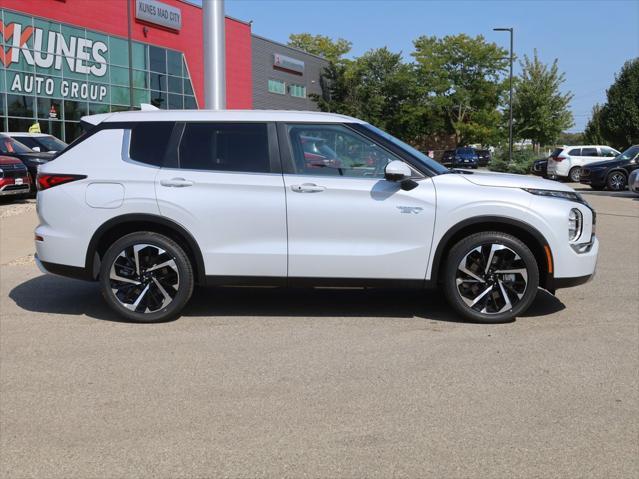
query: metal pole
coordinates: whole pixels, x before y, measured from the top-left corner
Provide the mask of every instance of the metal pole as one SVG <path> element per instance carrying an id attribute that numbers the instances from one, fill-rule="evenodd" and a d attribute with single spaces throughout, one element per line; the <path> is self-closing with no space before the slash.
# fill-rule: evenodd
<path id="1" fill-rule="evenodd" d="M 126 0 L 127 11 L 128 33 L 128 61 L 129 91 L 129 104 L 130 110 L 134 109 L 133 77 L 132 46 L 132 30 L 131 7 L 131 0 Z"/>
<path id="2" fill-rule="evenodd" d="M 512 163 L 513 157 L 513 59 L 514 61 L 513 52 L 513 42 L 514 30 L 511 26 L 510 28 L 493 28 L 493 31 L 508 31 L 510 35 L 510 54 L 509 58 L 510 62 L 509 75 L 509 163 Z"/>
<path id="3" fill-rule="evenodd" d="M 226 98 L 225 27 L 224 0 L 203 0 L 202 4 L 203 12 L 203 45 L 204 67 L 204 84 L 205 104 L 207 109 L 226 109 Z"/>
<path id="4" fill-rule="evenodd" d="M 510 28 L 510 76 L 509 81 L 510 85 L 509 102 L 509 162 L 512 163 L 513 159 L 513 37 L 514 35 L 513 28 Z"/>

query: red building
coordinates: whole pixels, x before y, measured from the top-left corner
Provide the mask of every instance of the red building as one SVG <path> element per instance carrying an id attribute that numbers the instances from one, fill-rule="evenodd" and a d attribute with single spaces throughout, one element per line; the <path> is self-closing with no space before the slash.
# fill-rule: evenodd
<path id="1" fill-rule="evenodd" d="M 141 103 L 149 103 L 166 110 L 204 107 L 202 38 L 202 7 L 180 0 L 0 0 L 0 121 L 0 131 L 25 131 L 36 121 L 44 130 L 70 142 L 80 133 L 79 119 L 84 115 L 117 111 L 139 107 Z M 306 93 L 320 93 L 319 77 L 326 60 L 253 35 L 249 23 L 226 17 L 226 77 L 227 107 L 232 109 L 277 108 L 306 110 L 316 108 Z"/>

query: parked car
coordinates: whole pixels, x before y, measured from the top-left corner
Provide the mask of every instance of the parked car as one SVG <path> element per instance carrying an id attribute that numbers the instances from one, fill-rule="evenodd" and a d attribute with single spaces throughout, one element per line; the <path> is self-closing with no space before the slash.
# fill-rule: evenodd
<path id="1" fill-rule="evenodd" d="M 17 158 L 6 156 L 0 156 L 0 196 L 21 196 L 29 193 L 30 189 L 30 183 L 29 174 L 26 166 Z"/>
<path id="2" fill-rule="evenodd" d="M 35 151 L 36 152 L 40 152 L 57 153 L 65 149 L 69 145 L 52 135 L 40 133 L 12 132 L 4 133 L 9 136 Z"/>
<path id="3" fill-rule="evenodd" d="M 476 150 L 476 151 L 478 158 L 478 162 L 479 166 L 487 166 L 490 162 L 492 158 L 489 150 Z"/>
<path id="4" fill-rule="evenodd" d="M 581 167 L 601 160 L 605 158 L 611 159 L 620 154 L 620 152 L 607 146 L 593 145 L 583 145 L 579 146 L 566 146 L 555 149 L 549 158 L 547 166 L 547 174 L 549 178 L 569 180 L 573 182 L 579 182 Z"/>
<path id="5" fill-rule="evenodd" d="M 639 168 L 639 145 L 633 145 L 613 160 L 592 163 L 582 168 L 580 180 L 582 184 L 590 185 L 594 190 L 602 190 L 605 188 L 615 191 L 624 190 L 628 184 L 628 178 L 631 172 Z"/>
<path id="6" fill-rule="evenodd" d="M 536 160 L 534 161 L 532 166 L 531 171 L 534 175 L 540 176 L 544 178 L 547 178 L 547 172 L 548 158 L 541 158 L 543 159 Z"/>
<path id="7" fill-rule="evenodd" d="M 594 234 L 595 212 L 571 187 L 530 176 L 451 171 L 398 139 L 360 120 L 337 114 L 277 111 L 169 111 L 113 113 L 86 117 L 82 120 L 92 130 L 39 170 L 36 238 L 37 264 L 46 272 L 97 281 L 110 308 L 129 320 L 147 322 L 168 320 L 178 315 L 189 299 L 195 285 L 253 285 L 441 287 L 457 315 L 479 322 L 505 322 L 524 312 L 534 300 L 539 286 L 549 291 L 584 283 L 594 274 L 599 244 Z M 310 138 L 322 138 L 340 165 L 309 166 L 303 145 Z M 375 164 L 348 166 L 351 158 L 374 158 Z"/>
<path id="8" fill-rule="evenodd" d="M 0 155 L 8 156 L 16 158 L 23 162 L 28 169 L 30 175 L 32 191 L 36 191 L 35 179 L 37 175 L 38 167 L 50 161 L 54 156 L 55 154 L 39 152 L 35 152 L 28 147 L 4 133 L 0 133 Z"/>
<path id="9" fill-rule="evenodd" d="M 477 153 L 475 149 L 470 147 L 463 147 L 461 148 L 457 148 L 455 151 L 452 164 L 453 167 L 470 168 L 474 169 L 478 168 L 479 164 L 479 159 Z"/>
<path id="10" fill-rule="evenodd" d="M 629 184 L 629 189 L 635 193 L 639 194 L 639 169 L 636 169 L 630 173 L 628 184 Z"/>
<path id="11" fill-rule="evenodd" d="M 445 150 L 443 153 L 441 160 L 441 163 L 445 165 L 450 165 L 451 167 L 454 160 L 455 154 L 455 150 Z"/>

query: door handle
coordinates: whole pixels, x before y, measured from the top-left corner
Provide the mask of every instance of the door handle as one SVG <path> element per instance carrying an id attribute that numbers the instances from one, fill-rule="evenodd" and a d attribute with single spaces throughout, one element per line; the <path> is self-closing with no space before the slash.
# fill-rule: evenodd
<path id="1" fill-rule="evenodd" d="M 194 185 L 193 181 L 187 180 L 183 178 L 173 178 L 169 180 L 162 179 L 160 182 L 161 185 L 167 187 L 188 187 Z"/>
<path id="2" fill-rule="evenodd" d="M 304 193 L 316 193 L 324 191 L 327 187 L 317 185 L 313 183 L 306 183 L 299 185 L 291 185 L 291 190 L 295 192 Z"/>

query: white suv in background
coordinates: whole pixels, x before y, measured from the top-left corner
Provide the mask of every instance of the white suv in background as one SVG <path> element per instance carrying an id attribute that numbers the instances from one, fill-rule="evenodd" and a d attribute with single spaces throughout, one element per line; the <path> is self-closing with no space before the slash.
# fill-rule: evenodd
<path id="1" fill-rule="evenodd" d="M 541 286 L 549 291 L 583 283 L 594 273 L 598 250 L 593 209 L 569 187 L 535 177 L 449 170 L 406 144 L 360 120 L 335 114 L 302 112 L 230 111 L 150 111 L 103 114 L 82 119 L 93 129 L 38 172 L 38 211 L 40 223 L 35 232 L 38 265 L 46 272 L 99 281 L 105 301 L 123 317 L 136 321 L 163 321 L 177 316 L 190 298 L 195 285 L 295 285 L 345 287 L 441 287 L 453 308 L 463 317 L 480 322 L 505 322 L 528 309 Z"/>
<path id="2" fill-rule="evenodd" d="M 573 182 L 579 182 L 580 178 L 580 171 L 582 166 L 595 162 L 613 158 L 620 154 L 620 152 L 607 146 L 595 145 L 582 145 L 580 146 L 565 146 L 554 150 L 548 160 L 547 167 L 547 176 L 552 179 L 568 179 Z"/>

